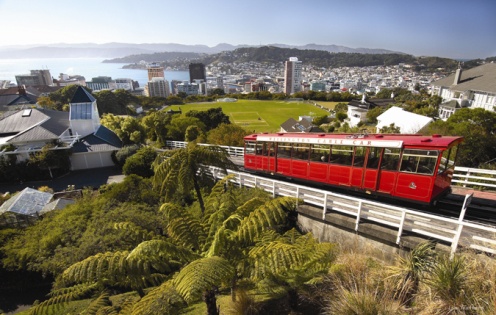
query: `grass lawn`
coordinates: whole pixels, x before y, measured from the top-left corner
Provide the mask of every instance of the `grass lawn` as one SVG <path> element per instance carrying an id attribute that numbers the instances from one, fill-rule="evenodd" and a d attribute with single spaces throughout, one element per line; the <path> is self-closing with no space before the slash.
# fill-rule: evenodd
<path id="1" fill-rule="evenodd" d="M 214 108 L 221 107 L 224 113 L 230 117 L 230 121 L 241 126 L 249 131 L 256 132 L 276 132 L 280 130 L 280 125 L 288 119 L 293 118 L 297 121 L 299 116 L 316 116 L 329 115 L 329 112 L 307 103 L 299 102 L 273 101 L 243 100 L 238 100 L 237 102 L 231 103 L 218 102 L 206 103 L 194 103 L 182 105 L 176 105 L 169 107 L 174 110 L 181 108 L 183 113 L 192 110 L 206 110 L 210 108 Z M 318 103 L 327 108 L 331 102 Z"/>

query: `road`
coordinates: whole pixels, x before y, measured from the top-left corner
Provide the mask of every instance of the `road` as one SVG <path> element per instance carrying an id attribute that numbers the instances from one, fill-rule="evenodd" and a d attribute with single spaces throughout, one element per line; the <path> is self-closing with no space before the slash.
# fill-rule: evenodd
<path id="1" fill-rule="evenodd" d="M 66 189 L 68 185 L 74 185 L 76 189 L 81 189 L 85 187 L 90 187 L 97 188 L 102 185 L 107 183 L 118 182 L 122 180 L 124 176 L 120 170 L 114 167 L 108 167 L 106 168 L 102 168 L 74 171 L 53 180 L 29 182 L 13 185 L 0 185 L 0 193 L 3 194 L 7 192 L 14 193 L 12 192 L 20 191 L 27 187 L 37 189 L 42 186 L 47 186 L 53 189 L 54 192 L 62 191 Z"/>

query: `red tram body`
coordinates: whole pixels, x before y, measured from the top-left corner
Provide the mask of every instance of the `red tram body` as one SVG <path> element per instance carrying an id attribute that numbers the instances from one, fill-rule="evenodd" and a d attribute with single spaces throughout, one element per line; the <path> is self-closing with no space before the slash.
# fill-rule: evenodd
<path id="1" fill-rule="evenodd" d="M 245 137 L 244 167 L 248 170 L 337 187 L 359 191 L 370 194 L 386 196 L 425 204 L 429 204 L 449 192 L 454 170 L 457 148 L 464 138 L 435 135 L 431 136 L 392 134 L 319 134 L 297 133 L 275 133 L 273 134 L 254 134 Z"/>

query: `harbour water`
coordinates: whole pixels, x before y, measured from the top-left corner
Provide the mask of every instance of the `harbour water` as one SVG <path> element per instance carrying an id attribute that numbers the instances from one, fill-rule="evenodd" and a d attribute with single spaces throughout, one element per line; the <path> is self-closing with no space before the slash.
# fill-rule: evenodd
<path id="1" fill-rule="evenodd" d="M 0 59 L 0 80 L 9 80 L 15 84 L 15 75 L 25 74 L 29 74 L 30 70 L 49 69 L 53 78 L 57 78 L 62 73 L 70 75 L 80 75 L 85 77 L 86 81 L 91 81 L 93 77 L 103 76 L 107 76 L 113 79 L 122 78 L 129 78 L 138 82 L 141 88 L 147 83 L 148 79 L 146 70 L 130 69 L 122 69 L 125 64 L 117 63 L 103 63 L 103 58 L 34 58 L 32 59 Z M 165 71 L 165 79 L 170 82 L 173 80 L 189 80 L 189 71 Z"/>

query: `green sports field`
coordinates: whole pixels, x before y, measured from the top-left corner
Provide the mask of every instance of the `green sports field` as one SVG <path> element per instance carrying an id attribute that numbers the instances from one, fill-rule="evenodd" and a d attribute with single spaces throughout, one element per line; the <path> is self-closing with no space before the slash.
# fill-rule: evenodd
<path id="1" fill-rule="evenodd" d="M 293 118 L 297 121 L 299 116 L 316 116 L 329 115 L 329 112 L 307 103 L 299 102 L 273 101 L 239 100 L 237 102 L 229 103 L 222 102 L 202 103 L 196 103 L 181 105 L 179 106 L 175 105 L 169 108 L 176 110 L 180 107 L 183 113 L 192 110 L 206 110 L 210 108 L 214 108 L 221 107 L 224 113 L 230 117 L 231 123 L 235 123 L 249 131 L 260 132 L 276 132 L 280 130 L 280 125 L 288 119 Z"/>

